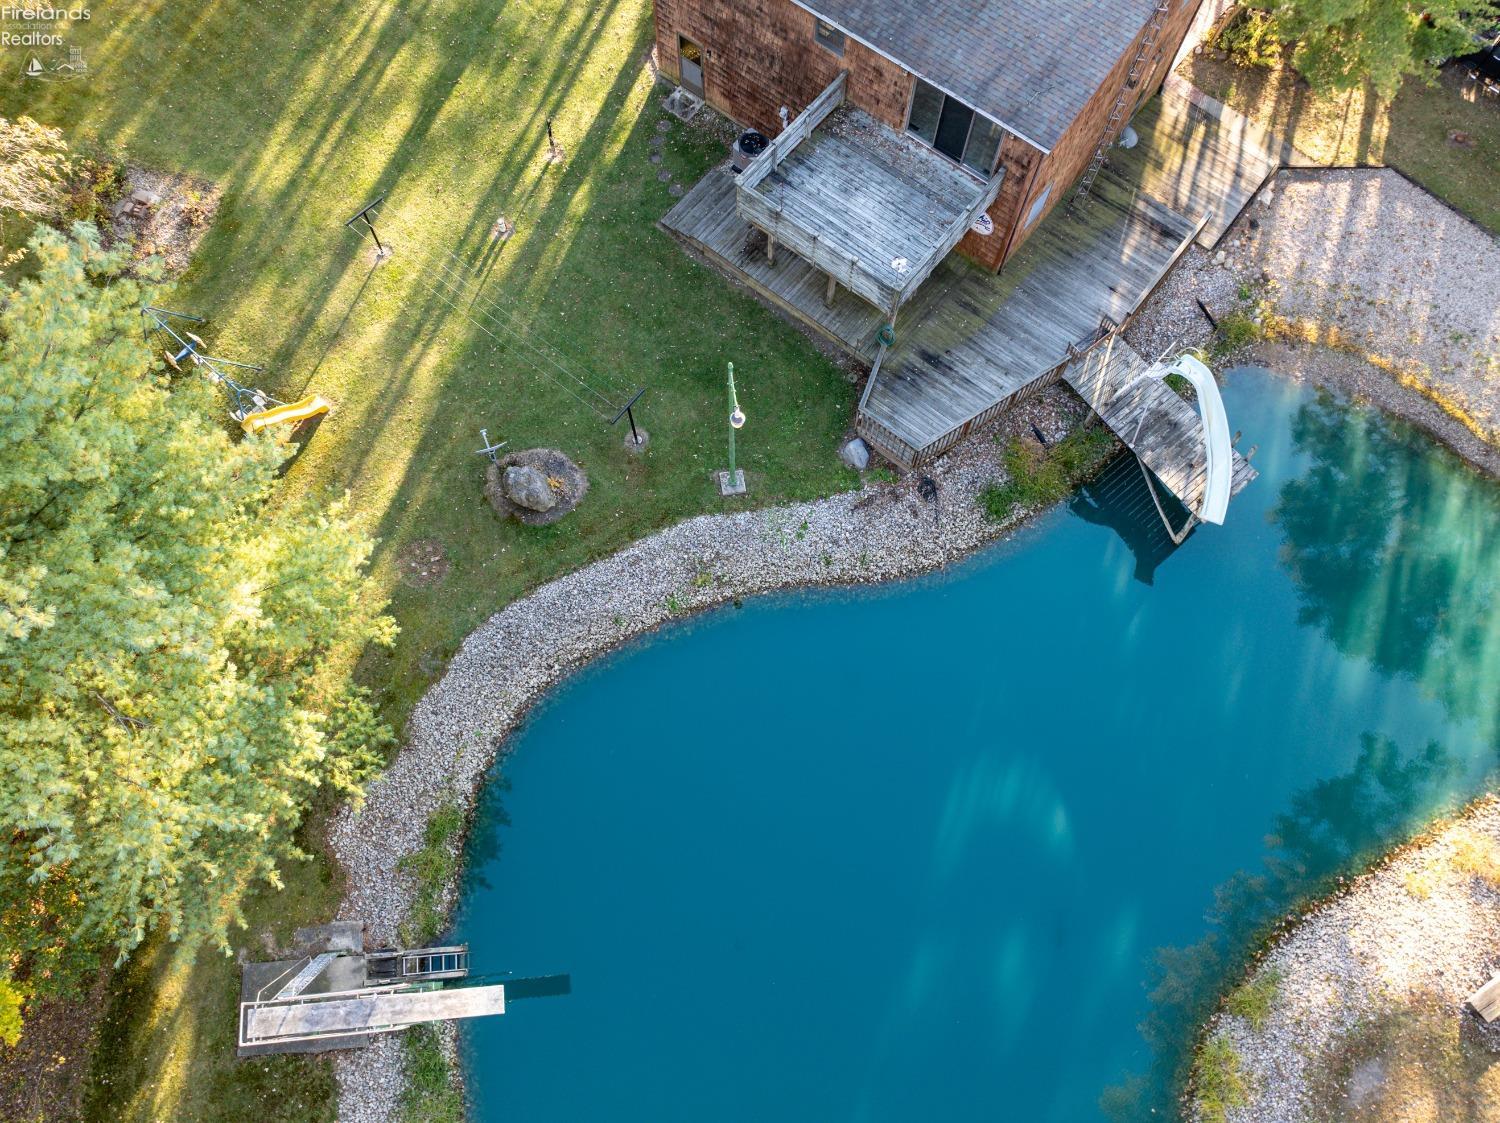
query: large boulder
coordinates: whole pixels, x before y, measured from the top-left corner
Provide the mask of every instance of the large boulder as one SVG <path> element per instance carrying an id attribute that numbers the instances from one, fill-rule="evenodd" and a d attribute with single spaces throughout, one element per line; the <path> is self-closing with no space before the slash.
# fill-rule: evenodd
<path id="1" fill-rule="evenodd" d="M 858 471 L 864 471 L 868 466 L 870 458 L 869 448 L 863 440 L 857 437 L 845 443 L 839 454 L 842 461 L 850 467 Z"/>
<path id="2" fill-rule="evenodd" d="M 504 469 L 502 485 L 506 497 L 517 505 L 536 512 L 548 512 L 556 503 L 556 498 L 545 476 L 537 468 L 528 466 L 511 466 Z"/>
<path id="3" fill-rule="evenodd" d="M 588 492 L 589 484 L 586 474 L 569 458 L 557 449 L 534 448 L 502 456 L 486 466 L 485 496 L 498 514 L 528 526 L 541 527 L 557 522 L 573 510 Z"/>

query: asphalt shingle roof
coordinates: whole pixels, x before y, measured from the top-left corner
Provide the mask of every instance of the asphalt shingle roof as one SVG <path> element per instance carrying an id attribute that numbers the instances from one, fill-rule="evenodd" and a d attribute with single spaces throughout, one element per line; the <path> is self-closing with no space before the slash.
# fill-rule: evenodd
<path id="1" fill-rule="evenodd" d="M 800 5 L 1038 145 L 1051 150 L 1148 21 L 1156 0 L 796 0 Z"/>

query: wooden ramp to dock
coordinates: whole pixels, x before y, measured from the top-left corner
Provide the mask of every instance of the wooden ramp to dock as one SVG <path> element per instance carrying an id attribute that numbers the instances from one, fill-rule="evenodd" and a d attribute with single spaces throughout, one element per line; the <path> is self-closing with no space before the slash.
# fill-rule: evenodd
<path id="1" fill-rule="evenodd" d="M 503 1014 L 505 1010 L 505 986 L 499 985 L 449 988 L 383 988 L 241 1003 L 240 1046 L 250 1046 L 338 1039 L 399 1029 L 413 1025 L 445 1020 Z"/>
<path id="2" fill-rule="evenodd" d="M 793 252 L 783 250 L 776 255 L 775 264 L 768 264 L 764 239 L 736 211 L 736 178 L 725 164 L 710 170 L 660 221 L 663 228 L 776 307 L 815 327 L 821 334 L 866 363 L 873 363 L 877 351 L 876 334 L 886 318 L 876 307 L 839 286 L 831 305 L 825 303 L 826 275 Z"/>
<path id="3" fill-rule="evenodd" d="M 1256 130 L 1236 114 L 1233 122 L 1222 121 L 1194 104 L 1169 83 L 1162 93 L 1143 106 L 1131 123 L 1140 140 L 1132 150 L 1116 148 L 1110 151 L 1108 167 L 1171 209 L 1204 222 L 1196 240 L 1205 247 L 1215 246 L 1242 210 L 1279 164 L 1280 144 L 1262 132 Z"/>
<path id="4" fill-rule="evenodd" d="M 1159 378 L 1145 376 L 1150 364 L 1119 337 L 1064 370 L 1063 378 L 1171 493 L 1192 513 L 1201 509 L 1207 477 L 1207 467 L 1202 425 L 1198 410 Z M 1231 495 L 1237 494 L 1259 474 L 1237 450 L 1233 454 Z"/>

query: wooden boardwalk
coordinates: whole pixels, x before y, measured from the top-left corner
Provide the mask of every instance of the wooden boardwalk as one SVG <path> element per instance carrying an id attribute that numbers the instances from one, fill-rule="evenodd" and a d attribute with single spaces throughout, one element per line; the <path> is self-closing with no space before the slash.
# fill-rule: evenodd
<path id="1" fill-rule="evenodd" d="M 1063 371 L 1063 378 L 1114 432 L 1191 512 L 1201 509 L 1207 475 L 1202 425 L 1197 409 L 1159 379 L 1144 376 L 1150 364 L 1123 339 L 1118 337 Z M 1233 454 L 1231 495 L 1237 494 L 1259 474 L 1237 450 Z"/>
<path id="2" fill-rule="evenodd" d="M 1239 136 L 1170 91 L 1150 103 L 1133 121 L 1141 140 L 1133 150 L 1114 149 L 1086 204 L 1054 208 L 997 276 L 951 253 L 899 312 L 893 347 L 882 349 L 875 338 L 887 316 L 840 285 L 831 305 L 825 304 L 827 275 L 795 254 L 778 252 L 774 266 L 766 261 L 765 241 L 736 210 L 736 183 L 726 167 L 711 171 L 662 221 L 662 226 L 780 309 L 802 320 L 875 369 L 857 419 L 860 432 L 899 462 L 910 466 L 937 454 L 972 429 L 1058 377 L 1073 352 L 1095 340 L 1103 323 L 1121 324 L 1134 313 L 1195 238 L 1215 241 L 1271 171 L 1273 159 L 1253 138 Z M 1143 445 L 1143 460 L 1173 493 L 1194 509 L 1201 501 L 1204 471 L 1198 413 L 1168 389 L 1149 379 L 1117 402 L 1095 387 L 1106 421 L 1127 443 Z M 1237 492 L 1256 473 L 1239 457 L 1233 482 Z"/>
<path id="3" fill-rule="evenodd" d="M 997 275 L 951 255 L 897 320 L 897 342 L 887 355 L 862 412 L 914 450 L 928 449 L 975 417 L 1065 361 L 1069 347 L 1089 342 L 1105 317 L 1118 323 L 1134 311 L 1170 268 L 1196 232 L 1195 224 L 1138 192 L 1135 187 L 1107 168 L 1096 181 L 1093 199 L 1073 212 L 1059 205 Z"/>
<path id="4" fill-rule="evenodd" d="M 1279 164 L 1280 145 L 1249 126 L 1224 124 L 1173 90 L 1170 82 L 1162 94 L 1146 104 L 1131 122 L 1141 140 L 1133 150 L 1112 149 L 1108 167 L 1168 207 L 1190 217 L 1205 220 L 1197 241 L 1206 248 L 1216 245 L 1230 225 Z"/>

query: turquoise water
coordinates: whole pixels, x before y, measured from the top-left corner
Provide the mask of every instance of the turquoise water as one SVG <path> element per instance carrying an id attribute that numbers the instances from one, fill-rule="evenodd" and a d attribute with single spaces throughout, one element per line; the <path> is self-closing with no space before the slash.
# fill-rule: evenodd
<path id="1" fill-rule="evenodd" d="M 476 970 L 572 973 L 571 996 L 513 1003 L 506 1016 L 464 1026 L 463 1049 L 477 1120 L 1079 1120 L 1172 1117 L 1171 1080 L 1204 1003 L 1260 925 L 1328 877 L 1480 788 L 1500 750 L 1500 492 L 1403 427 L 1254 370 L 1232 373 L 1225 394 L 1232 422 L 1255 444 L 1262 478 L 1233 504 L 1226 528 L 1205 528 L 1157 566 L 1138 561 L 1089 493 L 953 573 L 867 593 L 815 593 L 746 602 L 634 645 L 567 683 L 527 723 L 483 798 L 456 934 L 472 943 Z"/>

